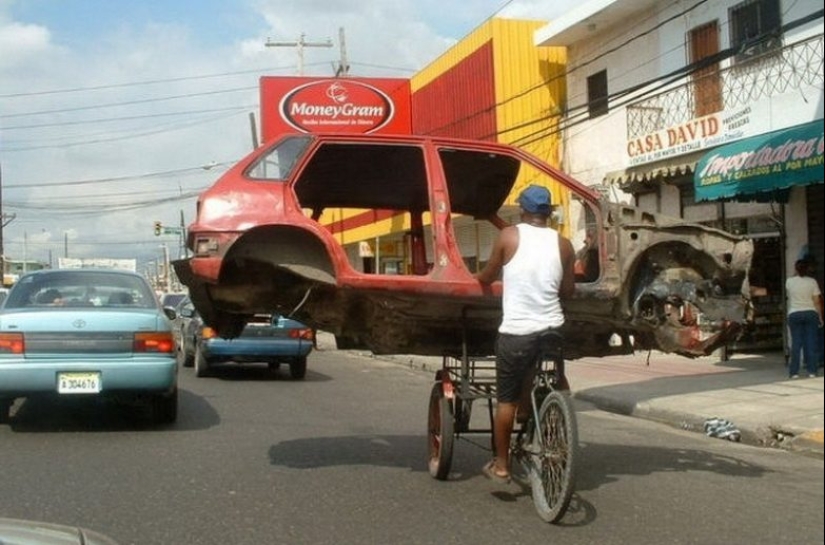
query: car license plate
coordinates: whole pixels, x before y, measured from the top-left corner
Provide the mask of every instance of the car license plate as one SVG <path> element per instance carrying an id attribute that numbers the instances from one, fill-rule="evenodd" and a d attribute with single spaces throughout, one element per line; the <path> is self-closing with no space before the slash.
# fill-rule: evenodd
<path id="1" fill-rule="evenodd" d="M 78 394 L 99 393 L 101 390 L 100 372 L 84 372 L 82 373 L 58 373 L 58 393 L 63 394 Z"/>

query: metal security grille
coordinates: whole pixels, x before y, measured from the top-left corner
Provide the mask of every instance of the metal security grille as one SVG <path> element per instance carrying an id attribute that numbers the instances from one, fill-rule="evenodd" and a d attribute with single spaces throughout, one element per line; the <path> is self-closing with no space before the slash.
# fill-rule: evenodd
<path id="1" fill-rule="evenodd" d="M 823 34 L 812 38 L 789 45 L 781 49 L 726 68 L 708 76 L 721 79 L 723 109 L 730 109 L 752 103 L 762 98 L 776 95 L 805 86 L 823 86 Z M 628 139 L 638 138 L 685 122 L 698 117 L 696 90 L 704 88 L 695 74 L 685 78 L 685 82 L 664 92 L 644 98 L 627 106 Z"/>

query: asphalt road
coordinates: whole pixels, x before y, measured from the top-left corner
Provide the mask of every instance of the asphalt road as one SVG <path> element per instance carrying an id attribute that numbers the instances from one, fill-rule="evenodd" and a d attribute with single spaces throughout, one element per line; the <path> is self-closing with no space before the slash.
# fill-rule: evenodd
<path id="1" fill-rule="evenodd" d="M 0 426 L 0 517 L 28 518 L 88 527 L 108 535 L 122 544 L 443 544 L 608 544 L 823 543 L 823 460 L 727 442 L 577 405 L 581 444 L 581 471 L 572 509 L 559 525 L 546 525 L 536 516 L 529 491 L 513 484 L 500 488 L 482 477 L 479 470 L 488 457 L 489 437 L 479 434 L 457 442 L 449 481 L 432 480 L 426 466 L 426 416 L 432 373 L 345 352 L 323 350 L 311 354 L 306 381 L 293 381 L 285 367 L 274 378 L 264 367 L 228 368 L 213 378 L 196 379 L 191 369 L 181 369 L 180 420 L 171 427 L 156 428 L 125 408 L 72 403 L 30 402 L 18 404 L 12 426 Z"/>

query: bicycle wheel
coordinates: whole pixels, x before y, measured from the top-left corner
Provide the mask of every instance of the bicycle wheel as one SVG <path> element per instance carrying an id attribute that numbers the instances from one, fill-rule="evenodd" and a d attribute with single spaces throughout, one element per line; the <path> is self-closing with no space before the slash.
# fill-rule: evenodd
<path id="1" fill-rule="evenodd" d="M 432 387 L 429 403 L 428 426 L 429 455 L 428 466 L 430 475 L 439 480 L 446 480 L 451 467 L 454 438 L 454 419 L 452 402 L 444 396 L 443 387 L 440 382 L 436 382 Z"/>
<path id="2" fill-rule="evenodd" d="M 561 519 L 568 508 L 575 486 L 575 473 L 577 460 L 578 438 L 576 419 L 569 396 L 553 390 L 544 400 L 539 410 L 539 421 L 535 428 L 531 469 L 529 474 L 534 504 L 540 518 L 547 522 L 554 523 Z"/>

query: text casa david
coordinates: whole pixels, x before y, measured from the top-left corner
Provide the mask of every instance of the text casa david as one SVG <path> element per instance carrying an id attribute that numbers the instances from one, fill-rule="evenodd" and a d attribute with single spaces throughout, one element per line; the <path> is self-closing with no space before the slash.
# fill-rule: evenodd
<path id="1" fill-rule="evenodd" d="M 690 121 L 686 123 L 638 138 L 629 140 L 627 144 L 627 154 L 631 159 L 663 151 L 672 148 L 683 147 L 684 151 L 689 151 L 700 148 L 703 140 L 710 138 L 719 134 L 720 130 L 720 123 L 717 117 L 709 116 Z"/>

